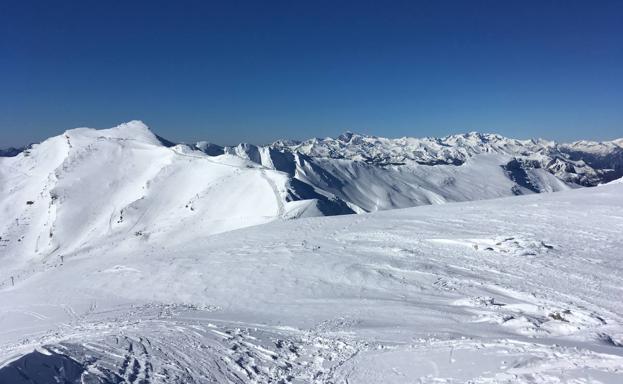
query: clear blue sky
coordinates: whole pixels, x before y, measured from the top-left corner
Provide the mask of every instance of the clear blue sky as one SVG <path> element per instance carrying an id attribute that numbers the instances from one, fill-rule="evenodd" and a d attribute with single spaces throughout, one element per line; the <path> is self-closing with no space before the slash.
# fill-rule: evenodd
<path id="1" fill-rule="evenodd" d="M 132 119 L 143 119 L 156 133 L 175 141 L 208 140 L 226 145 L 242 141 L 262 143 L 275 139 L 335 135 L 347 130 L 383 136 L 435 136 L 476 130 L 523 138 L 538 136 L 561 140 L 585 138 L 608 139 L 623 136 L 623 1 L 506 1 L 414 1 L 176 1 L 86 0 L 56 1 L 0 0 L 0 147 L 38 141 L 72 127 L 85 126 L 104 128 Z"/>

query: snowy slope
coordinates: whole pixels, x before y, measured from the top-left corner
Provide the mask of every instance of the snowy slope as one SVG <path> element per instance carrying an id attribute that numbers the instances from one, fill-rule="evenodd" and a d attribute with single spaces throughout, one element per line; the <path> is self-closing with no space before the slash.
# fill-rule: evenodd
<path id="1" fill-rule="evenodd" d="M 352 213 L 344 203 L 313 192 L 312 188 L 292 179 L 286 174 L 268 169 L 234 156 L 211 157 L 183 146 L 166 147 L 142 122 L 132 122 L 108 130 L 75 129 L 47 140 L 14 157 L 0 159 L 0 263 L 8 260 L 48 260 L 96 246 L 101 242 L 134 238 L 138 241 L 161 236 L 183 237 L 187 227 L 197 228 L 196 235 L 203 236 L 280 219 L 328 214 Z M 4 277 L 13 272 L 4 268 L 0 273 Z M 305 187 L 312 192 L 301 194 Z"/>
<path id="2" fill-rule="evenodd" d="M 176 145 L 157 136 L 138 120 L 108 130 L 73 129 L 0 161 L 0 383 L 49 383 L 52 376 L 74 382 L 111 383 L 177 383 L 230 382 L 234 383 L 523 382 L 621 382 L 623 365 L 623 316 L 621 276 L 623 185 L 620 180 L 622 141 L 561 144 L 540 140 L 522 141 L 475 133 L 436 139 L 386 139 L 352 134 L 300 143 L 278 142 L 268 146 L 221 147 L 204 141 L 193 146 Z M 338 217 L 318 217 L 417 206 L 432 206 Z M 600 183 L 600 188 L 577 188 Z"/>
<path id="3" fill-rule="evenodd" d="M 367 214 L 282 221 L 208 236 L 196 221 L 180 221 L 176 227 L 164 222 L 160 231 L 150 236 L 111 236 L 62 259 L 28 260 L 28 271 L 11 285 L 4 273 L 0 290 L 0 379 L 24 382 L 22 376 L 63 366 L 64 375 L 94 382 L 167 383 L 211 382 L 356 383 L 470 382 L 477 383 L 621 382 L 623 375 L 623 267 L 620 250 L 623 246 L 623 184 L 612 184 L 594 188 L 455 204 L 437 205 Z M 10 268 L 17 260 L 4 256 L 2 265 Z"/>

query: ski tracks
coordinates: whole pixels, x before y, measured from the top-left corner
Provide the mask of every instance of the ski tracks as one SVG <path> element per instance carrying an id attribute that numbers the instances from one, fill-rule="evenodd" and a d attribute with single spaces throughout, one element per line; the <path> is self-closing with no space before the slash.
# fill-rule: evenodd
<path id="1" fill-rule="evenodd" d="M 40 340 L 38 344 L 44 348 L 64 355 L 78 362 L 84 367 L 83 382 L 145 384 L 164 383 L 201 383 L 205 382 L 234 383 L 329 383 L 341 367 L 367 346 L 342 334 L 322 329 L 298 330 L 287 328 L 238 324 L 196 318 L 207 315 L 205 311 L 193 311 L 189 319 L 177 316 L 177 309 L 166 308 L 162 311 L 147 308 L 147 312 L 137 309 L 124 313 L 107 313 L 111 320 L 87 322 L 83 320 L 73 328 L 65 328 L 66 339 L 58 332 L 53 332 L 47 340 Z"/>
<path id="2" fill-rule="evenodd" d="M 278 209 L 277 216 L 279 218 L 283 218 L 285 214 L 285 207 L 283 202 L 281 198 L 281 195 L 275 182 L 271 177 L 267 175 L 265 169 L 261 169 L 261 177 L 265 179 L 269 185 L 273 192 L 275 197 L 277 208 Z"/>

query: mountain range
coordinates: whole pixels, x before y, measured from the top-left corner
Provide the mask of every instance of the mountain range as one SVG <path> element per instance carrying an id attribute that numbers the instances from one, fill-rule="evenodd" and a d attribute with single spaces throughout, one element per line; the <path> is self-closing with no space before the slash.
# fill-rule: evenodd
<path id="1" fill-rule="evenodd" d="M 552 192 L 601 184 L 623 176 L 623 141 L 598 142 L 582 141 L 566 144 L 543 140 L 515 140 L 492 134 L 471 133 L 440 138 L 411 138 L 389 139 L 346 133 L 336 138 L 314 139 L 301 142 L 280 141 L 264 146 L 245 144 L 227 147 L 201 142 L 191 145 L 173 143 L 158 136 L 140 121 L 133 121 L 110 129 L 100 130 L 84 128 L 73 129 L 0 159 L 0 246 L 4 248 L 3 257 L 19 255 L 28 258 L 72 253 L 96 241 L 108 241 L 112 238 L 124 239 L 129 232 L 135 239 L 156 236 L 183 236 L 184 228 L 192 226 L 207 235 L 281 219 L 360 213 L 449 202 L 470 201 L 541 192 Z"/>

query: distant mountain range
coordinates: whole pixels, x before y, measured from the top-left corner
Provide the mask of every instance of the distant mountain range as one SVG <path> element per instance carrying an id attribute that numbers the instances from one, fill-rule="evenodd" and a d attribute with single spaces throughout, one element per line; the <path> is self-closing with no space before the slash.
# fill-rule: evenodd
<path id="1" fill-rule="evenodd" d="M 423 204 L 491 198 L 511 194 L 523 194 L 535 192 L 549 192 L 582 186 L 594 186 L 623 177 L 623 139 L 603 142 L 579 141 L 567 144 L 544 140 L 516 140 L 493 134 L 470 133 L 439 138 L 408 138 L 390 139 L 347 132 L 337 138 L 312 139 L 301 142 L 279 141 L 267 146 L 241 144 L 235 147 L 223 147 L 205 142 L 196 143 L 193 148 L 212 156 L 226 153 L 245 158 L 269 168 L 278 170 L 336 196 L 366 211 L 406 207 Z"/>

